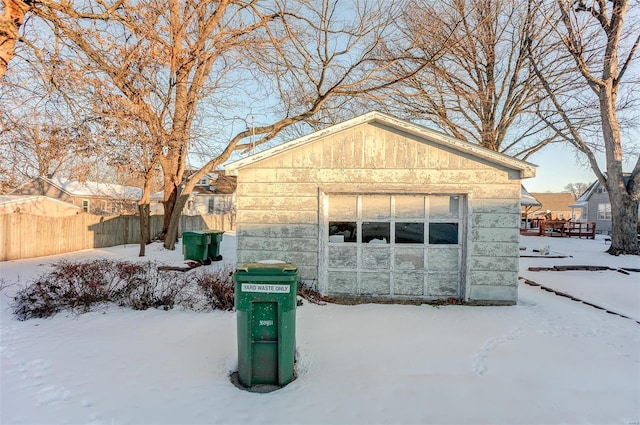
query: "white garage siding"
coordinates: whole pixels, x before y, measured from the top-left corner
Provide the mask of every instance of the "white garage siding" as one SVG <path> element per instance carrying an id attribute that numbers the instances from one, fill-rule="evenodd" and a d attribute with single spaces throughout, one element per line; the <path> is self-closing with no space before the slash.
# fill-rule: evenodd
<path id="1" fill-rule="evenodd" d="M 453 297 L 473 302 L 514 303 L 517 299 L 520 179 L 524 174 L 533 175 L 533 167 L 527 163 L 473 148 L 459 141 L 449 145 L 429 138 L 431 133 L 420 126 L 417 131 L 406 131 L 393 125 L 395 121 L 377 113 L 352 125 L 340 125 L 230 165 L 226 170 L 238 176 L 237 199 L 237 253 L 239 262 L 279 259 L 297 264 L 305 281 L 316 283 L 324 294 L 389 298 L 441 299 Z M 353 223 L 356 238 L 342 243 L 336 229 L 330 229 L 330 223 Z M 457 225 L 457 243 L 436 243 L 435 234 L 446 228 L 450 229 Z M 422 233 L 422 241 L 399 235 L 406 231 Z"/>

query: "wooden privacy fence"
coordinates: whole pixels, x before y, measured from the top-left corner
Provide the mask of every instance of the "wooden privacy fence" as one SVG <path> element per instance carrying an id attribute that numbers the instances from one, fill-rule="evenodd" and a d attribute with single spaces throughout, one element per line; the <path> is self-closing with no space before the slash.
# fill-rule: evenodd
<path id="1" fill-rule="evenodd" d="M 134 215 L 108 216 L 99 216 L 85 213 L 66 217 L 49 217 L 20 213 L 0 214 L 0 261 L 20 259 L 59 254 L 87 249 L 139 243 L 139 217 Z M 182 216 L 179 227 L 179 234 L 186 230 L 203 230 L 208 229 L 233 230 L 233 221 L 226 215 Z M 152 237 L 161 233 L 163 221 L 163 216 L 151 216 L 150 224 Z"/>

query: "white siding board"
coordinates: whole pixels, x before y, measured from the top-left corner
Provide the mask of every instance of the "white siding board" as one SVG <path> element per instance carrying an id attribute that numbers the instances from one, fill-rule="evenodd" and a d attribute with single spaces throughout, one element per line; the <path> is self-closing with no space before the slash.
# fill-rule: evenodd
<path id="1" fill-rule="evenodd" d="M 491 242 L 519 242 L 519 230 L 516 228 L 471 228 L 472 242 L 476 243 Z"/>
<path id="2" fill-rule="evenodd" d="M 474 211 L 478 213 L 494 213 L 498 214 L 503 213 L 515 214 L 519 215 L 520 213 L 519 199 L 476 199 L 473 201 L 474 207 Z"/>
<path id="3" fill-rule="evenodd" d="M 513 257 L 515 252 L 519 252 L 519 244 L 516 242 L 501 242 L 488 242 L 478 243 L 474 245 L 474 255 L 479 256 L 511 257 Z"/>
<path id="4" fill-rule="evenodd" d="M 243 223 L 237 225 L 236 236 L 243 238 L 251 237 L 288 238 L 317 238 L 318 234 L 318 226 L 314 224 L 307 225 L 295 224 L 255 224 Z"/>
<path id="5" fill-rule="evenodd" d="M 287 189 L 294 184 L 301 184 L 305 187 L 304 183 L 311 181 L 322 183 L 387 183 L 403 184 L 409 188 L 416 184 L 426 184 L 442 185 L 452 188 L 472 184 L 478 189 L 491 186 L 490 190 L 482 190 L 492 195 L 492 190 L 505 184 L 511 184 L 506 174 L 493 172 L 489 170 L 430 170 L 408 169 L 364 169 L 360 168 L 330 169 L 321 168 L 298 169 L 286 168 L 275 171 L 266 169 L 255 169 L 248 173 L 242 173 L 242 184 L 248 184 L 277 183 Z M 248 193 L 259 196 L 254 187 L 250 192 L 245 188 L 239 194 Z M 289 193 L 283 191 L 281 195 Z M 519 196 L 519 188 L 516 192 Z"/>
<path id="6" fill-rule="evenodd" d="M 318 211 L 289 211 L 267 210 L 239 210 L 237 213 L 237 221 L 245 223 L 289 223 L 294 224 L 317 223 Z"/>
<path id="7" fill-rule="evenodd" d="M 279 210 L 289 208 L 292 204 L 292 197 L 277 197 L 241 197 L 237 199 L 236 205 L 238 210 Z M 318 201 L 316 196 L 297 196 L 294 201 L 297 211 L 317 211 L 318 205 Z"/>
<path id="8" fill-rule="evenodd" d="M 505 257 L 483 256 L 479 256 L 472 254 L 471 259 L 471 270 L 474 271 L 515 271 L 519 270 L 518 257 Z"/>
<path id="9" fill-rule="evenodd" d="M 294 197 L 298 195 L 303 195 L 303 196 L 316 193 L 317 189 L 317 183 L 288 183 L 266 184 L 246 183 L 244 184 L 239 184 L 236 193 L 236 200 L 243 196 L 250 197 L 257 197 L 274 195 L 279 196 L 286 194 L 291 197 Z"/>
<path id="10" fill-rule="evenodd" d="M 478 228 L 517 228 L 520 221 L 520 214 L 507 214 L 485 213 L 476 211 L 472 218 L 472 226 Z"/>
<path id="11" fill-rule="evenodd" d="M 491 183 L 493 184 L 480 184 L 474 187 L 474 195 L 479 198 L 494 197 L 498 199 L 512 199 L 514 198 L 519 199 L 521 188 L 519 181 L 510 181 L 506 180 L 500 184 Z"/>
<path id="12" fill-rule="evenodd" d="M 474 285 L 476 286 L 471 286 L 469 300 L 472 301 L 483 301 L 492 302 L 503 301 L 508 304 L 515 304 L 517 300 L 517 285 L 509 286 L 500 286 Z"/>
<path id="13" fill-rule="evenodd" d="M 470 280 L 472 285 L 506 286 L 517 284 L 518 278 L 518 271 L 490 271 L 476 270 L 471 273 Z"/>
<path id="14" fill-rule="evenodd" d="M 246 238 L 242 246 L 243 249 L 254 250 L 267 250 L 282 251 L 291 250 L 303 252 L 317 252 L 317 240 L 312 238 L 284 238 L 262 237 L 254 237 L 250 238 Z"/>

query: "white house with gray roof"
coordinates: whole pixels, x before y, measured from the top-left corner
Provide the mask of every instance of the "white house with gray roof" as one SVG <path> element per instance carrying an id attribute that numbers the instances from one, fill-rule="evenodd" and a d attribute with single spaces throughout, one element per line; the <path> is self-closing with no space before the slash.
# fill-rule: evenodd
<path id="1" fill-rule="evenodd" d="M 574 203 L 568 206 L 573 210 L 578 210 L 581 218 L 580 221 L 592 222 L 596 222 L 596 233 L 610 234 L 611 230 L 611 205 L 608 192 L 605 186 L 601 184 L 599 180 L 595 180 L 589 187 Z M 623 173 L 624 184 L 627 184 L 631 173 Z"/>
<path id="2" fill-rule="evenodd" d="M 80 181 L 76 179 L 68 179 L 56 177 L 50 178 L 41 176 L 26 183 L 11 193 L 13 195 L 41 195 L 67 202 L 78 207 L 83 211 L 98 215 L 133 214 L 138 212 L 137 202 L 142 197 L 142 189 L 137 187 L 87 181 Z"/>

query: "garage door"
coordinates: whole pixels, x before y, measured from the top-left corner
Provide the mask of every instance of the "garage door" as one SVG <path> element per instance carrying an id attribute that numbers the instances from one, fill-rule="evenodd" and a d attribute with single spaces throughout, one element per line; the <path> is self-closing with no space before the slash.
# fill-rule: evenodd
<path id="1" fill-rule="evenodd" d="M 458 195 L 351 195 L 334 194 L 328 196 L 326 239 L 326 285 L 328 294 L 356 296 L 384 296 L 398 298 L 437 298 L 460 297 L 460 275 L 462 252 L 462 229 L 461 218 L 464 198 Z"/>

